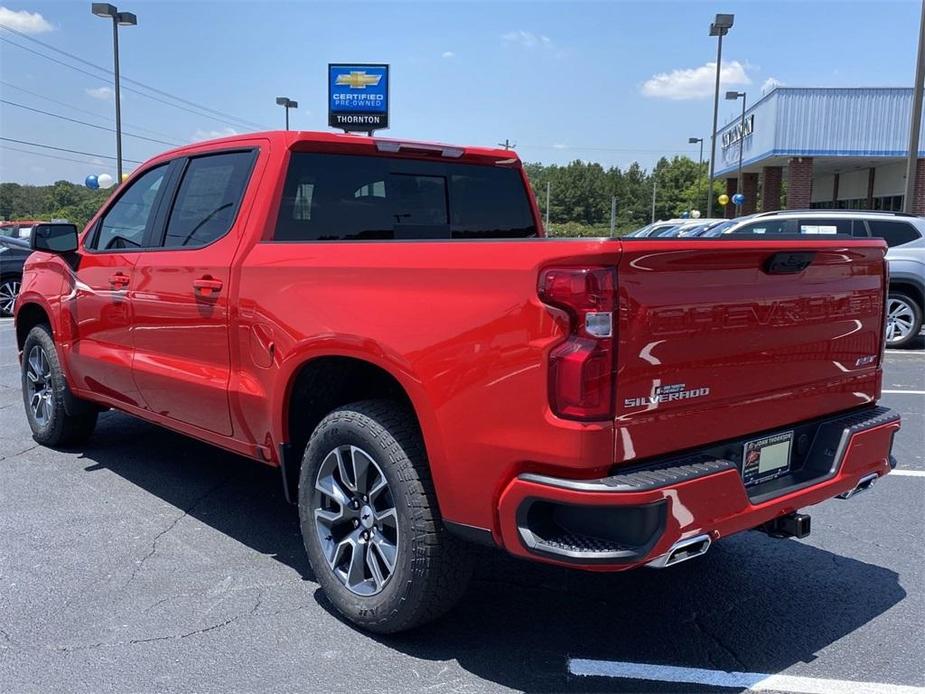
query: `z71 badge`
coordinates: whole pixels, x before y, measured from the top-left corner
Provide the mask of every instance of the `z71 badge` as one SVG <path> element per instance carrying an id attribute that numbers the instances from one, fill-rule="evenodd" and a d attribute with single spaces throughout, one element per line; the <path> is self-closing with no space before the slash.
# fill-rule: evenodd
<path id="1" fill-rule="evenodd" d="M 651 396 L 645 397 L 628 398 L 624 399 L 624 408 L 641 407 L 680 400 L 685 400 L 703 397 L 710 394 L 710 388 L 706 387 L 687 389 L 684 383 L 656 387 Z"/>

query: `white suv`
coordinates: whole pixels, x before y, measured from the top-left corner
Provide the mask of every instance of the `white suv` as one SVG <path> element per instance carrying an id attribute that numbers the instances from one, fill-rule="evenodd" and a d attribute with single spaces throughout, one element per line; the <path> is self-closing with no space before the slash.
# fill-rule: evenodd
<path id="1" fill-rule="evenodd" d="M 898 246 L 925 237 L 925 218 L 894 212 L 883 212 L 840 210 L 784 210 L 756 214 L 738 218 L 734 224 L 723 229 L 723 234 L 841 234 L 866 237 L 884 237 L 889 247 Z"/>

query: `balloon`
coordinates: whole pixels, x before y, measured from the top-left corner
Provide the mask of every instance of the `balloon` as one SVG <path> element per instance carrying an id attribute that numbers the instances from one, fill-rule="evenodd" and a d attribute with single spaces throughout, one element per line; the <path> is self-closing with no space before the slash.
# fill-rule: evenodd
<path id="1" fill-rule="evenodd" d="M 737 193 L 732 196 L 732 201 L 735 205 L 740 206 L 744 204 L 745 198 L 744 194 L 740 193 Z"/>
<path id="2" fill-rule="evenodd" d="M 99 184 L 97 176 L 93 175 L 88 175 L 85 179 L 85 186 L 90 189 L 94 190 L 99 188 Z"/>
<path id="3" fill-rule="evenodd" d="M 721 194 L 718 198 L 718 201 L 720 205 L 726 205 L 728 204 L 730 200 L 729 196 L 725 194 Z"/>
<path id="4" fill-rule="evenodd" d="M 701 217 L 701 213 L 700 211 L 695 209 L 691 211 L 691 218 L 695 219 L 699 219 Z"/>
<path id="5" fill-rule="evenodd" d="M 681 218 L 686 219 L 689 217 L 689 213 L 686 211 L 685 211 L 681 213 Z"/>
<path id="6" fill-rule="evenodd" d="M 114 178 L 110 174 L 106 173 L 102 173 L 97 177 L 97 181 L 100 188 L 107 189 L 112 186 L 114 182 Z"/>

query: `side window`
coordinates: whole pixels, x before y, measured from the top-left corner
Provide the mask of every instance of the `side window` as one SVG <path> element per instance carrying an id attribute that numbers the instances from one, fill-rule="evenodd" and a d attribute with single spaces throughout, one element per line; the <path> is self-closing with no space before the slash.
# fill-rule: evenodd
<path id="1" fill-rule="evenodd" d="M 113 205 L 105 214 L 101 221 L 98 232 L 90 247 L 96 250 L 136 249 L 142 247 L 146 230 L 153 219 L 154 205 L 168 169 L 168 165 L 164 164 L 152 169 L 131 184 L 119 197 Z"/>
<path id="2" fill-rule="evenodd" d="M 194 158 L 190 160 L 183 175 L 167 224 L 163 247 L 170 248 L 204 246 L 227 234 L 235 220 L 254 161 L 254 152 L 248 151 L 208 155 Z"/>
<path id="3" fill-rule="evenodd" d="M 826 235 L 842 234 L 847 235 L 852 235 L 852 220 L 844 218 L 809 218 L 800 220 L 799 234 Z"/>
<path id="4" fill-rule="evenodd" d="M 897 246 L 920 238 L 921 234 L 910 224 L 906 222 L 887 220 L 867 220 L 872 236 L 885 239 L 889 247 Z"/>
<path id="5" fill-rule="evenodd" d="M 535 236 L 537 232 L 529 199 L 520 171 L 513 168 L 373 156 L 294 153 L 291 158 L 283 193 L 274 239 L 278 241 L 322 241 L 477 238 L 514 238 Z"/>
<path id="6" fill-rule="evenodd" d="M 780 219 L 769 217 L 769 218 L 754 222 L 731 232 L 736 235 L 764 235 L 787 234 L 795 234 L 799 233 L 799 226 L 797 220 L 793 219 Z"/>

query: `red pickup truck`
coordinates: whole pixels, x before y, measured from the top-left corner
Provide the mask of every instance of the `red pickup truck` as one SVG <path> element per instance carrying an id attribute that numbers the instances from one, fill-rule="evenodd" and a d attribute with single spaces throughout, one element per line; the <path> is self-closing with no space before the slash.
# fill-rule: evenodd
<path id="1" fill-rule="evenodd" d="M 174 150 L 145 163 L 120 187 L 79 236 L 73 225 L 38 225 L 15 313 L 26 412 L 37 442 L 50 446 L 72 445 L 92 434 L 99 410 L 112 407 L 280 469 L 286 497 L 298 505 L 305 546 L 315 574 L 332 602 L 348 619 L 372 631 L 391 632 L 413 627 L 446 611 L 463 592 L 474 558 L 469 542 L 495 546 L 527 559 L 599 571 L 670 565 L 704 554 L 715 540 L 749 529 L 802 538 L 810 529 L 802 507 L 865 489 L 895 465 L 890 450 L 900 417 L 879 405 L 886 277 L 882 239 L 758 237 L 743 239 L 547 239 L 517 155 L 508 150 L 450 146 L 324 133 L 276 132 L 227 138 Z"/>

